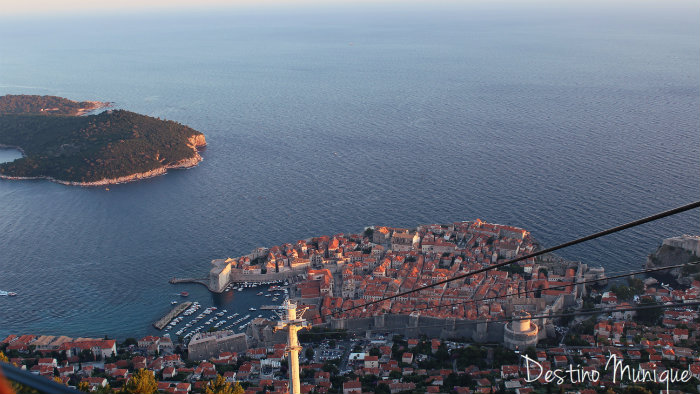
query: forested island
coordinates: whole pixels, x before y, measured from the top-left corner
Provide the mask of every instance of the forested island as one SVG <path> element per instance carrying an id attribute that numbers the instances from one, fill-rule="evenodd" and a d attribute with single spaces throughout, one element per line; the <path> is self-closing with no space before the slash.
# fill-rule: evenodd
<path id="1" fill-rule="evenodd" d="M 80 116 L 85 113 L 107 105 L 100 102 L 78 102 L 54 96 L 9 95 L 0 97 L 0 147 L 12 147 L 22 150 L 23 157 L 12 162 L 0 164 L 0 178 L 11 179 L 29 179 L 46 178 L 63 184 L 93 186 L 125 182 L 164 174 L 169 168 L 184 168 L 193 166 L 202 161 L 197 149 L 206 145 L 204 134 L 177 122 L 163 120 L 123 110 L 108 110 L 96 115 Z"/>

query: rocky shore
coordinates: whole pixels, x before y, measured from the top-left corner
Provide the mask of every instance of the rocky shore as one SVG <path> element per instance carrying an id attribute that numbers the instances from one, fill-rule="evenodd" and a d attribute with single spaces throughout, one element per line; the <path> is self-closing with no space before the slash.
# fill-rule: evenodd
<path id="1" fill-rule="evenodd" d="M 649 269 L 661 267 L 666 267 L 681 264 L 687 264 L 698 260 L 697 256 L 695 256 L 689 251 L 679 247 L 663 244 L 657 248 L 655 252 L 650 254 L 647 258 L 645 269 Z M 693 275 L 688 275 L 688 271 L 681 268 L 674 269 L 653 275 L 654 276 L 667 278 L 666 281 L 672 279 L 682 285 L 687 286 L 691 284 L 693 279 Z"/>
<path id="2" fill-rule="evenodd" d="M 91 107 L 83 108 L 80 109 L 76 111 L 75 116 L 81 116 L 86 115 L 90 113 L 99 109 L 110 107 L 112 103 L 108 102 L 92 101 L 88 101 L 86 102 L 91 104 Z"/>

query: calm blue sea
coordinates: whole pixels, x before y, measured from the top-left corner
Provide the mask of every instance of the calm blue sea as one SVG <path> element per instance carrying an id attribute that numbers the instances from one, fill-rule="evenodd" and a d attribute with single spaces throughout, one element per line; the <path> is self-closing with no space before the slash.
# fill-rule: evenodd
<path id="1" fill-rule="evenodd" d="M 50 94 L 81 100 L 112 101 L 116 107 L 181 122 L 204 132 L 209 143 L 199 167 L 136 183 L 103 188 L 74 188 L 43 181 L 0 181 L 0 289 L 20 292 L 18 298 L 0 297 L 0 335 L 28 333 L 127 337 L 153 333 L 150 324 L 170 308 L 170 302 L 183 289 L 205 305 L 226 305 L 231 312 L 260 302 L 252 292 L 214 299 L 202 286 L 167 284 L 172 276 L 205 276 L 211 259 L 245 254 L 257 246 L 269 246 L 325 234 L 360 232 L 367 225 L 412 226 L 476 219 L 528 228 L 545 247 L 698 199 L 700 195 L 700 2 L 651 2 L 606 4 L 469 2 L 465 4 L 253 7 L 183 12 L 0 18 L 0 94 Z M 696 210 L 566 250 L 561 255 L 612 270 L 638 269 L 664 237 L 698 232 L 700 216 Z M 12 152 L 0 151 L 0 159 L 13 160 Z"/>

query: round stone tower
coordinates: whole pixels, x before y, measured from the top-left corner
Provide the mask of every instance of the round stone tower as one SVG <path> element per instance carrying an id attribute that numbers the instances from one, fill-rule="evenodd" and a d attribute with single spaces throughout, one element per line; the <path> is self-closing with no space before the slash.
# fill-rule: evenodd
<path id="1" fill-rule="evenodd" d="M 520 310 L 513 313 L 514 320 L 511 322 L 506 324 L 504 331 L 504 346 L 512 350 L 518 349 L 523 350 L 530 346 L 535 347 L 538 340 L 538 326 L 530 321 L 530 314 L 525 311 Z"/>

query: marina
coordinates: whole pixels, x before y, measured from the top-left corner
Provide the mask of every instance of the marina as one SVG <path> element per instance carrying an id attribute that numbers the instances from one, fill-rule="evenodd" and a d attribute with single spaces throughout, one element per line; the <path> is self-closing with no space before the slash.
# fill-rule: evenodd
<path id="1" fill-rule="evenodd" d="M 173 335 L 174 341 L 186 344 L 193 335 L 200 332 L 207 332 L 221 330 L 230 330 L 236 332 L 245 332 L 254 318 L 263 318 L 271 320 L 279 319 L 275 313 L 264 313 L 264 311 L 275 311 L 280 307 L 269 303 L 285 300 L 288 291 L 280 282 L 255 282 L 229 283 L 222 293 L 211 294 L 215 305 L 209 305 L 202 297 L 205 293 L 195 288 L 189 291 L 189 295 L 193 300 L 190 306 L 180 308 L 179 313 L 169 314 L 171 319 L 162 325 L 162 331 L 167 335 Z M 274 298 L 261 298 L 266 295 Z M 263 300 L 267 301 L 266 305 L 262 305 Z M 180 302 L 173 299 L 172 303 Z M 284 293 L 285 297 L 279 297 Z"/>
<path id="2" fill-rule="evenodd" d="M 287 286 L 287 281 L 281 279 L 271 280 L 259 280 L 251 279 L 243 281 L 244 280 L 238 280 L 230 281 L 224 289 L 215 289 L 211 287 L 209 278 L 178 278 L 174 277 L 169 280 L 169 284 L 179 284 L 194 283 L 203 285 L 213 292 L 219 293 L 233 289 L 240 291 L 244 288 L 252 287 L 253 288 L 265 285 L 280 285 L 283 283 Z M 187 297 L 187 292 L 183 292 L 182 296 Z"/>
<path id="3" fill-rule="evenodd" d="M 187 309 L 192 305 L 192 302 L 187 302 L 180 304 L 176 305 L 173 309 L 160 319 L 152 325 L 159 330 L 161 330 L 173 320 L 174 318 Z"/>

